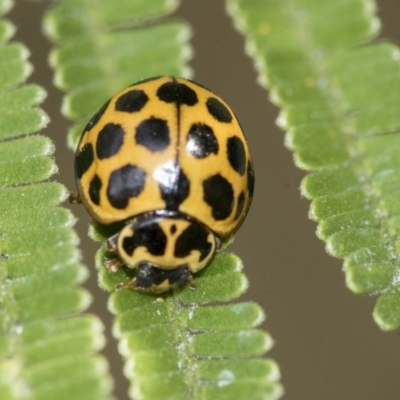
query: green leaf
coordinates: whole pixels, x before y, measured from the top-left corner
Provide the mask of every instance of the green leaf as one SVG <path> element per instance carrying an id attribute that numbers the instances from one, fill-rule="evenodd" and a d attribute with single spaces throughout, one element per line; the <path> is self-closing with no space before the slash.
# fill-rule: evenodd
<path id="1" fill-rule="evenodd" d="M 375 3 L 369 0 L 342 0 L 334 2 L 324 2 L 313 0 L 262 1 L 228 0 L 228 8 L 237 26 L 248 37 L 247 48 L 256 61 L 261 82 L 270 88 L 272 100 L 282 108 L 278 123 L 287 130 L 286 144 L 294 153 L 296 164 L 311 173 L 303 179 L 301 187 L 303 195 L 312 200 L 310 217 L 319 223 L 318 236 L 327 243 L 327 252 L 343 259 L 347 286 L 356 293 L 381 293 L 373 316 L 382 329 L 394 329 L 400 325 L 398 301 L 399 249 L 398 241 L 400 205 L 398 193 L 400 189 L 398 146 L 400 115 L 398 111 L 398 95 L 400 87 L 400 50 L 391 43 L 370 41 L 378 32 L 380 23 L 375 14 Z"/>
<path id="2" fill-rule="evenodd" d="M 42 88 L 36 85 L 24 83 L 32 69 L 27 60 L 29 53 L 22 43 L 0 43 L 0 277 L 0 398 L 9 400 L 82 398 L 89 399 L 110 399 L 111 379 L 107 372 L 107 362 L 97 353 L 104 346 L 103 326 L 97 317 L 82 313 L 90 303 L 90 295 L 78 286 L 87 278 L 87 270 L 80 262 L 80 256 L 77 248 L 78 240 L 72 227 L 76 220 L 69 210 L 58 205 L 68 197 L 67 190 L 60 184 L 48 181 L 58 170 L 53 158 L 54 147 L 50 139 L 42 135 L 32 133 L 41 131 L 48 124 L 48 117 L 39 106 L 46 94 Z M 0 41 L 6 42 L 16 30 L 10 21 L 0 20 Z M 1 0 L 0 11 L 4 12 L 11 8 L 13 2 Z"/>
<path id="3" fill-rule="evenodd" d="M 374 317 L 377 322 L 382 329 L 387 331 L 396 329 L 400 324 L 400 290 L 396 287 L 379 296 L 376 306 L 374 310 Z"/>
<path id="4" fill-rule="evenodd" d="M 242 272 L 242 262 L 233 254 L 221 253 L 216 255 L 210 264 L 195 276 L 195 289 L 184 287 L 162 294 L 145 293 L 125 288 L 118 290 L 118 286 L 131 280 L 135 271 L 123 267 L 113 273 L 104 266 L 113 256 L 102 246 L 96 256 L 100 287 L 111 292 L 109 308 L 116 317 L 113 332 L 120 342 L 119 349 L 126 361 L 124 372 L 131 382 L 130 398 L 155 400 L 200 399 L 247 399 L 251 390 L 254 399 L 276 399 L 282 395 L 279 369 L 272 360 L 260 358 L 271 348 L 273 342 L 268 333 L 257 329 L 264 319 L 263 311 L 254 303 L 222 304 L 236 299 L 246 291 L 249 282 Z M 49 60 L 55 71 L 55 84 L 67 92 L 63 106 L 64 113 L 75 122 L 69 137 L 69 145 L 74 148 L 88 120 L 110 96 L 123 87 L 140 79 L 167 74 L 187 76 L 191 72 L 186 63 L 192 53 L 189 45 L 190 27 L 183 21 L 154 19 L 167 14 L 177 5 L 174 1 L 134 2 L 121 0 L 116 8 L 110 0 L 99 1 L 97 7 L 89 7 L 87 1 L 59 1 L 46 15 L 44 25 L 46 34 L 56 43 Z M 96 241 L 102 242 L 121 228 L 121 224 L 103 226 L 95 222 L 90 227 L 89 235 Z"/>

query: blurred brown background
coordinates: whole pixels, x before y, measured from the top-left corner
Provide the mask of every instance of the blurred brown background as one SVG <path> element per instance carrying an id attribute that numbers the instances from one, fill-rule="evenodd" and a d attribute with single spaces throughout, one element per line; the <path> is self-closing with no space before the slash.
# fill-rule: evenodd
<path id="1" fill-rule="evenodd" d="M 193 25 L 195 58 L 190 62 L 195 72 L 195 80 L 211 88 L 230 104 L 239 118 L 250 143 L 256 170 L 256 189 L 252 210 L 230 249 L 242 257 L 250 283 L 250 288 L 244 299 L 255 301 L 262 305 L 268 317 L 263 326 L 271 333 L 276 343 L 269 356 L 274 358 L 280 366 L 286 393 L 285 400 L 400 399 L 400 332 L 385 333 L 380 331 L 372 320 L 371 314 L 375 299 L 353 295 L 346 289 L 340 261 L 325 254 L 324 244 L 315 237 L 316 224 L 307 218 L 309 202 L 300 198 L 299 187 L 303 172 L 295 168 L 291 153 L 283 147 L 284 135 L 274 124 L 278 110 L 268 101 L 267 94 L 255 82 L 256 75 L 250 59 L 244 55 L 244 40 L 234 29 L 224 10 L 224 2 L 215 0 L 183 0 L 175 16 L 189 21 Z M 31 80 L 44 86 L 50 93 L 43 107 L 53 120 L 45 132 L 57 143 L 56 159 L 60 169 L 58 177 L 71 191 L 75 190 L 73 175 L 73 154 L 65 147 L 65 138 L 68 122 L 58 115 L 62 96 L 51 84 L 52 72 L 47 65 L 47 56 L 50 46 L 39 30 L 40 18 L 48 2 L 20 0 L 9 16 L 18 26 L 17 39 L 26 43 L 33 53 L 31 60 L 36 68 Z M 106 325 L 109 336 L 112 319 L 107 310 L 107 294 L 97 288 L 96 275 L 93 265 L 93 255 L 97 247 L 86 237 L 87 225 L 90 220 L 83 207 L 74 206 L 73 211 L 79 218 L 78 228 L 85 262 L 93 273 L 86 285 L 95 297 L 90 311 L 99 314 Z M 396 0 L 378 0 L 379 13 L 383 21 L 382 36 L 400 44 L 400 2 Z M 104 351 L 109 360 L 116 383 L 115 393 L 120 400 L 127 399 L 127 382 L 122 374 L 122 364 L 112 339 Z"/>

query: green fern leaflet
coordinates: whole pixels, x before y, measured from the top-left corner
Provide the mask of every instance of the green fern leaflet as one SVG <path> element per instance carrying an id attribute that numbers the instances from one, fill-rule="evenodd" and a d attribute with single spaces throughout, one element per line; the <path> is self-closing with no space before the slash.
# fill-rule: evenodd
<path id="1" fill-rule="evenodd" d="M 380 295 L 374 310 L 374 319 L 383 330 L 396 329 L 400 324 L 399 258 L 400 204 L 398 193 L 400 189 L 398 152 L 400 117 L 398 110 L 398 96 L 400 84 L 400 50 L 388 42 L 375 42 L 371 40 L 377 35 L 380 24 L 375 14 L 375 2 L 368 0 L 345 0 L 326 2 L 312 0 L 262 1 L 229 0 L 228 5 L 239 29 L 247 34 L 250 53 L 257 61 L 261 82 L 270 88 L 273 100 L 283 109 L 278 122 L 287 131 L 286 145 L 294 151 L 296 164 L 311 173 L 302 181 L 302 194 L 312 200 L 310 217 L 318 222 L 318 236 L 327 243 L 327 251 L 333 256 L 343 258 L 347 286 L 356 293 Z"/>
<path id="2" fill-rule="evenodd" d="M 34 133 L 42 130 L 48 124 L 48 117 L 39 106 L 46 94 L 40 86 L 25 83 L 33 68 L 28 62 L 29 50 L 21 44 L 9 41 L 16 29 L 9 21 L 1 19 L 0 26 L 0 243 L 0 398 L 10 400 L 66 398 L 110 399 L 112 383 L 107 371 L 107 361 L 97 353 L 104 346 L 103 326 L 97 317 L 82 313 L 90 303 L 90 295 L 78 286 L 87 278 L 87 270 L 80 262 L 80 255 L 77 248 L 78 240 L 72 228 L 76 220 L 68 210 L 58 205 L 69 195 L 62 185 L 47 180 L 58 171 L 53 158 L 54 146 L 47 137 Z M 11 1 L 0 1 L 0 9 L 4 14 L 12 5 Z"/>

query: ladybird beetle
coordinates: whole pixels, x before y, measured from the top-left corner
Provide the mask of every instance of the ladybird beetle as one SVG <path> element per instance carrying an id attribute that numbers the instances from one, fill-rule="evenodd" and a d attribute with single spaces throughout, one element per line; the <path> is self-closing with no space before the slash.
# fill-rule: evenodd
<path id="1" fill-rule="evenodd" d="M 75 174 L 79 197 L 93 218 L 101 224 L 125 223 L 121 231 L 107 240 L 107 248 L 117 254 L 117 258 L 107 266 L 114 271 L 123 265 L 136 270 L 135 278 L 125 286 L 156 292 L 161 292 L 192 281 L 192 274 L 204 267 L 219 247 L 220 241 L 230 238 L 241 225 L 250 206 L 254 184 L 254 173 L 247 143 L 239 123 L 231 110 L 222 99 L 204 87 L 190 80 L 166 76 L 140 81 L 119 92 L 102 106 L 89 122 L 83 132 L 75 155 Z"/>

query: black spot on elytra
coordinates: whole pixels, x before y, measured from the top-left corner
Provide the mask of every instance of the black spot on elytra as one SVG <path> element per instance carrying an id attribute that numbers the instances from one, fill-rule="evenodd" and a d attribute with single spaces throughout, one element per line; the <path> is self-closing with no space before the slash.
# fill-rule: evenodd
<path id="1" fill-rule="evenodd" d="M 75 172 L 76 178 L 80 179 L 84 174 L 90 167 L 94 161 L 94 150 L 92 144 L 88 143 L 86 143 L 82 148 L 76 155 L 75 160 Z"/>
<path id="2" fill-rule="evenodd" d="M 153 152 L 158 152 L 163 150 L 169 146 L 170 140 L 170 134 L 168 126 L 167 121 L 153 117 L 152 117 L 143 121 L 137 126 L 135 136 L 136 143 L 145 147 L 149 150 Z"/>
<path id="3" fill-rule="evenodd" d="M 227 107 L 220 101 L 217 98 L 213 97 L 209 97 L 206 103 L 207 108 L 209 112 L 214 118 L 220 122 L 228 123 L 232 121 L 232 117 L 231 113 Z"/>
<path id="4" fill-rule="evenodd" d="M 230 164 L 234 170 L 243 176 L 245 172 L 246 166 L 246 156 L 245 149 L 244 145 L 242 141 L 239 137 L 235 136 L 228 138 L 227 145 L 227 156 Z"/>
<path id="5" fill-rule="evenodd" d="M 131 113 L 140 111 L 145 105 L 149 100 L 147 94 L 142 90 L 134 89 L 125 93 L 119 97 L 116 101 L 115 106 L 115 110 L 118 111 Z"/>
<path id="6" fill-rule="evenodd" d="M 255 180 L 254 171 L 251 161 L 249 159 L 247 166 L 247 186 L 250 199 L 251 198 L 252 198 L 254 190 L 254 184 Z"/>
<path id="7" fill-rule="evenodd" d="M 176 225 L 174 223 L 172 226 L 171 224 L 170 230 L 170 234 L 172 235 L 176 233 L 177 229 Z"/>
<path id="8" fill-rule="evenodd" d="M 175 80 L 165 83 L 158 88 L 157 93 L 158 98 L 162 101 L 169 103 L 175 102 L 180 105 L 183 104 L 190 106 L 195 105 L 198 101 L 196 92 L 184 83 L 180 83 Z"/>
<path id="9" fill-rule="evenodd" d="M 91 200 L 94 204 L 99 205 L 100 203 L 100 190 L 102 186 L 102 182 L 99 176 L 95 175 L 90 182 L 89 187 L 89 195 Z"/>
<path id="10" fill-rule="evenodd" d="M 200 257 L 199 261 L 204 260 L 209 254 L 212 249 L 212 244 L 207 241 L 209 234 L 206 229 L 197 224 L 191 224 L 183 231 L 176 241 L 174 255 L 175 257 L 182 258 L 186 257 L 190 254 L 192 250 L 198 250 L 200 253 Z"/>
<path id="11" fill-rule="evenodd" d="M 84 132 L 88 131 L 94 127 L 99 121 L 106 110 L 111 100 L 110 98 L 106 103 L 103 104 L 103 105 L 91 119 L 86 126 L 84 130 Z"/>
<path id="12" fill-rule="evenodd" d="M 189 132 L 187 136 L 186 152 L 190 154 L 196 158 L 205 158 L 211 153 L 217 154 L 219 149 L 218 142 L 214 134 L 212 129 L 208 126 L 204 124 L 199 123 L 192 125 Z"/>
<path id="13" fill-rule="evenodd" d="M 136 282 L 139 288 L 148 288 L 159 285 L 165 282 L 168 282 L 168 286 L 172 287 L 176 287 L 182 285 L 188 281 L 190 276 L 190 272 L 189 268 L 185 265 L 170 270 L 166 270 L 155 267 L 147 263 L 141 263 L 137 268 L 136 278 Z"/>
<path id="14" fill-rule="evenodd" d="M 96 154 L 99 159 L 103 159 L 111 157 L 118 153 L 123 143 L 125 133 L 121 125 L 118 124 L 108 123 L 101 130 L 98 135 L 96 146 Z"/>
<path id="15" fill-rule="evenodd" d="M 161 256 L 164 254 L 167 242 L 167 237 L 157 222 L 153 222 L 144 225 L 138 226 L 133 225 L 133 236 L 124 238 L 122 246 L 127 254 L 132 256 L 132 255 L 137 247 L 142 246 L 146 247 L 150 254 L 157 256 Z"/>
<path id="16" fill-rule="evenodd" d="M 123 209 L 127 207 L 130 198 L 138 196 L 142 191 L 145 184 L 146 172 L 138 166 L 129 164 L 112 172 L 110 176 L 107 191 L 107 196 L 111 205 L 118 209 Z"/>
<path id="17" fill-rule="evenodd" d="M 164 173 L 162 182 L 159 182 L 160 192 L 161 196 L 165 203 L 166 209 L 171 210 L 177 210 L 182 202 L 186 199 L 189 194 L 190 186 L 189 180 L 181 169 L 177 175 L 175 167 L 170 170 L 172 171 L 165 170 Z"/>
<path id="18" fill-rule="evenodd" d="M 241 217 L 243 211 L 245 200 L 245 193 L 242 191 L 239 196 L 237 202 L 237 208 L 236 213 L 234 219 L 237 220 Z"/>
<path id="19" fill-rule="evenodd" d="M 219 220 L 223 220 L 227 218 L 231 213 L 233 208 L 234 202 L 234 192 L 232 186 L 229 181 L 219 174 L 217 174 L 203 181 L 203 187 L 204 199 L 207 204 L 211 207 L 212 211 L 212 215 L 214 219 Z"/>

